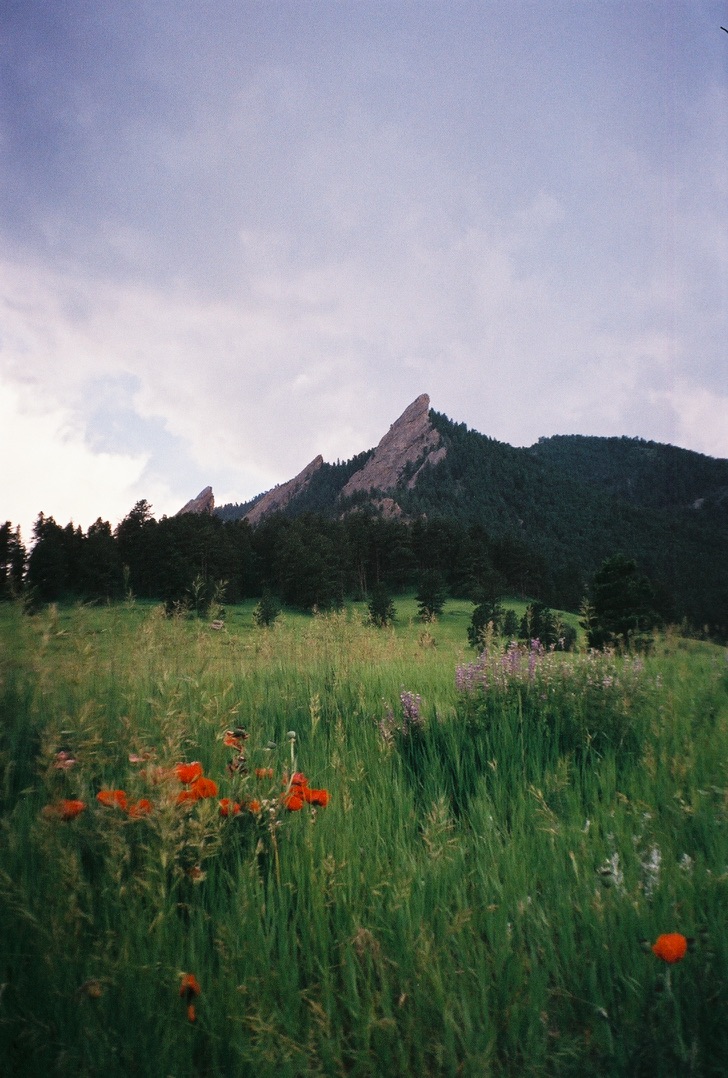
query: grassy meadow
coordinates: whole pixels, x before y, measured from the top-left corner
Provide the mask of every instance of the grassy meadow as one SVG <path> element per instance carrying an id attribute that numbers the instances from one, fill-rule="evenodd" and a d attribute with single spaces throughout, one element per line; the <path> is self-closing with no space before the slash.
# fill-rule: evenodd
<path id="1" fill-rule="evenodd" d="M 251 605 L 229 608 L 220 631 L 201 621 L 165 617 L 160 607 L 133 602 L 110 607 L 48 608 L 30 617 L 16 604 L 0 605 L 0 1047 L 4 1073 L 16 1076 L 341 1076 L 461 1075 L 466 1076 L 725 1075 L 728 1052 L 728 665 L 725 648 L 668 635 L 646 657 L 546 653 L 493 643 L 482 660 L 466 644 L 471 604 L 452 602 L 431 626 L 416 622 L 414 599 L 398 599 L 394 628 L 369 627 L 361 607 L 309 617 L 287 613 L 269 630 L 254 626 Z M 666 963 L 649 946 L 667 932 L 690 938 L 683 960 Z M 177 765 L 200 763 L 205 787 Z"/>

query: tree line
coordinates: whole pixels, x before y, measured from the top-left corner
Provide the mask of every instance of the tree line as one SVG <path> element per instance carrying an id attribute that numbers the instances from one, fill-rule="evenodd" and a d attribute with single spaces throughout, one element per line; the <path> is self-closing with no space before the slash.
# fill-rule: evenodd
<path id="1" fill-rule="evenodd" d="M 357 511 L 338 521 L 308 513 L 294 518 L 274 514 L 253 529 L 245 520 L 226 521 L 208 514 L 185 514 L 156 520 L 148 502 L 141 500 L 115 528 L 99 518 L 86 532 L 71 523 L 62 526 L 40 513 L 34 526 L 32 548 L 27 552 L 10 521 L 0 527 L 0 599 L 23 598 L 29 608 L 53 601 L 111 602 L 130 596 L 163 602 L 168 610 L 205 614 L 223 604 L 258 598 L 261 621 L 272 617 L 281 604 L 303 610 L 339 608 L 347 598 L 368 602 L 374 623 L 387 624 L 393 612 L 392 596 L 416 588 L 422 618 L 437 615 L 447 597 L 464 598 L 475 604 L 469 636 L 473 647 L 479 647 L 487 631 L 539 640 L 547 646 L 571 636 L 549 607 L 569 608 L 554 591 L 545 558 L 517 536 L 490 536 L 483 527 L 441 518 L 407 523 Z M 649 631 L 663 618 L 653 589 L 634 561 L 618 554 L 605 562 L 593 579 L 589 599 L 582 604 L 582 624 L 596 647 Z M 517 625 L 500 600 L 508 594 L 531 599 L 527 614 Z"/>

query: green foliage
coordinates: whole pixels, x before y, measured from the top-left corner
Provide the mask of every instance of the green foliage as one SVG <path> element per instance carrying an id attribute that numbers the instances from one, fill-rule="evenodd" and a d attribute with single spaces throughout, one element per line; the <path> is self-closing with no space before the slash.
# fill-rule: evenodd
<path id="1" fill-rule="evenodd" d="M 606 645 L 626 647 L 639 646 L 641 639 L 658 624 L 659 618 L 654 608 L 654 592 L 647 577 L 640 573 L 635 561 L 620 554 L 607 559 L 596 574 L 591 586 L 591 603 L 589 612 L 588 635 L 590 646 L 599 648 Z"/>
<path id="2" fill-rule="evenodd" d="M 501 632 L 505 615 L 505 611 L 498 600 L 484 600 L 477 605 L 473 611 L 470 625 L 468 629 L 468 639 L 470 646 L 480 651 L 484 648 L 488 631 L 496 635 Z"/>
<path id="3" fill-rule="evenodd" d="M 9 521 L 0 526 L 0 601 L 5 601 L 19 597 L 22 592 L 26 558 L 26 551 L 21 539 L 19 527 L 14 529 Z"/>
<path id="4" fill-rule="evenodd" d="M 263 593 L 260 600 L 253 610 L 253 617 L 256 625 L 260 627 L 268 627 L 272 625 L 280 615 L 281 611 L 281 606 L 279 600 L 268 588 L 264 588 Z"/>
<path id="5" fill-rule="evenodd" d="M 519 621 L 518 616 L 515 610 L 511 608 L 507 608 L 504 612 L 501 629 L 503 636 L 510 640 L 514 639 L 517 636 L 519 628 Z"/>
<path id="6" fill-rule="evenodd" d="M 418 615 L 423 622 L 430 622 L 434 620 L 442 613 L 447 595 L 443 573 L 436 569 L 427 569 L 421 575 L 416 596 L 418 607 Z"/>
<path id="7" fill-rule="evenodd" d="M 576 643 L 577 637 L 576 629 L 543 603 L 539 602 L 533 602 L 528 605 L 522 617 L 518 630 L 520 638 L 527 642 L 537 640 L 544 648 L 555 648 L 566 651 L 572 650 Z"/>
<path id="8" fill-rule="evenodd" d="M 373 589 L 368 605 L 369 616 L 373 624 L 380 628 L 390 625 L 396 619 L 396 611 L 394 603 L 388 589 L 382 584 L 378 584 Z"/>

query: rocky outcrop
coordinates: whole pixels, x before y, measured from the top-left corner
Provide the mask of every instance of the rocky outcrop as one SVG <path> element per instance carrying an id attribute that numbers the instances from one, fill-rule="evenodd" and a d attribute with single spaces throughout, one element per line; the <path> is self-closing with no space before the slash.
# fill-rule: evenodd
<path id="1" fill-rule="evenodd" d="M 407 486 L 412 489 L 423 468 L 432 466 L 440 461 L 446 454 L 446 447 L 442 444 L 440 434 L 432 425 L 429 418 L 429 396 L 422 393 L 403 413 L 384 436 L 364 467 L 352 476 L 341 491 L 341 497 L 345 498 L 358 492 L 371 490 L 386 491 L 392 490 L 401 483 L 408 468 L 417 464 L 417 468 L 407 481 Z"/>
<path id="2" fill-rule="evenodd" d="M 211 487 L 207 486 L 199 493 L 197 497 L 189 501 L 180 509 L 176 515 L 181 515 L 187 513 L 195 513 L 212 514 L 215 506 L 213 492 Z"/>
<path id="3" fill-rule="evenodd" d="M 323 456 L 319 455 L 295 477 L 287 482 L 274 488 L 263 495 L 245 515 L 244 519 L 248 520 L 251 525 L 257 524 L 265 517 L 273 513 L 281 511 L 297 496 L 305 490 L 314 474 L 320 469 L 323 463 Z"/>

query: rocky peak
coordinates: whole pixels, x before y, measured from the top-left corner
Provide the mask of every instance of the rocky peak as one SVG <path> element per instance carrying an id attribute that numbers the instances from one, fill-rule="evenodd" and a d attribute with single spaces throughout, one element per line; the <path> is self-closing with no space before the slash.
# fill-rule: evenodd
<path id="1" fill-rule="evenodd" d="M 215 506 L 213 492 L 211 486 L 207 486 L 198 494 L 196 498 L 190 500 L 180 509 L 176 515 L 181 515 L 187 513 L 201 513 L 212 514 Z"/>
<path id="2" fill-rule="evenodd" d="M 298 495 L 306 489 L 312 477 L 323 465 L 323 457 L 319 455 L 295 477 L 287 482 L 272 489 L 262 496 L 248 512 L 244 517 L 253 525 L 259 523 L 263 518 L 273 513 L 281 511 Z"/>
<path id="3" fill-rule="evenodd" d="M 373 489 L 384 491 L 391 490 L 399 484 L 407 466 L 420 462 L 420 466 L 408 481 L 408 487 L 413 487 L 422 468 L 432 466 L 440 461 L 446 454 L 446 447 L 442 444 L 440 434 L 432 425 L 429 418 L 430 400 L 428 394 L 421 394 L 390 427 L 365 465 L 348 480 L 341 493 L 342 498 L 360 491 L 368 492 Z"/>

